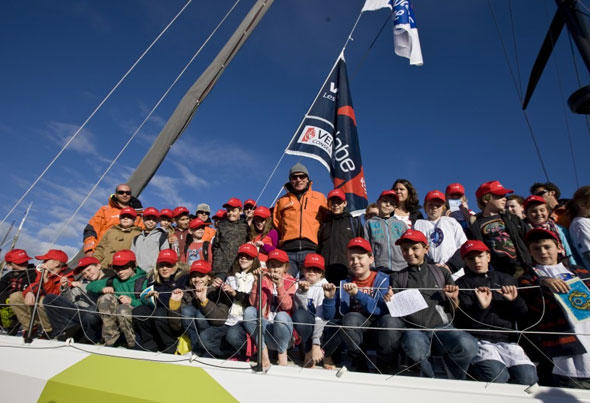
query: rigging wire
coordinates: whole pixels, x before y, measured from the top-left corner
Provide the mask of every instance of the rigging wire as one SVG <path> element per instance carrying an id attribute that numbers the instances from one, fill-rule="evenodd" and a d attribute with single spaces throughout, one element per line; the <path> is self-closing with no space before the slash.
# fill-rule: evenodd
<path id="1" fill-rule="evenodd" d="M 20 204 L 24 199 L 32 190 L 61 155 L 86 126 L 87 124 L 101 108 L 104 104 L 144 57 L 159 40 L 163 35 L 184 11 L 193 0 L 188 0 L 180 10 L 149 45 L 127 71 L 112 88 L 81 125 L 68 140 L 41 173 L 34 181 L 8 212 L 0 223 L 1 226 L 6 220 Z"/>
<path id="2" fill-rule="evenodd" d="M 517 75 L 518 81 L 517 79 L 518 86 L 517 90 L 519 97 L 519 99 L 523 99 L 522 81 L 521 77 L 522 77 L 520 69 L 520 65 L 518 57 L 518 50 L 516 38 L 514 21 L 513 17 L 512 6 L 512 0 L 509 0 L 508 6 L 511 28 L 513 45 L 515 58 L 515 62 L 517 71 Z"/>
<path id="3" fill-rule="evenodd" d="M 109 172 L 139 132 L 151 117 L 152 115 L 186 71 L 214 35 L 225 21 L 241 0 L 236 0 L 233 5 L 188 62 L 183 68 L 160 98 L 152 108 L 144 119 L 127 141 L 97 181 L 92 187 L 73 213 L 63 225 L 58 233 L 54 238 L 51 245 L 52 247 L 62 235 L 72 221 L 94 192 L 105 177 Z"/>
<path id="4" fill-rule="evenodd" d="M 555 78 L 558 85 L 565 126 L 568 138 L 569 148 L 573 166 L 576 188 L 580 188 L 579 182 L 577 164 L 574 151 L 572 135 L 569 122 L 567 109 L 565 105 L 567 102 L 564 95 L 563 84 L 561 79 L 559 67 L 555 61 L 555 58 L 552 59 L 552 64 L 555 71 Z M 549 13 L 547 9 L 547 5 L 546 2 L 543 2 L 546 16 L 549 18 Z M 552 33 L 550 37 L 554 47 L 558 38 L 554 38 Z M 567 30 L 567 31 L 569 35 L 569 30 Z"/>
<path id="5" fill-rule="evenodd" d="M 490 0 L 488 0 L 488 4 L 491 15 L 501 44 L 505 59 L 506 65 L 509 71 L 517 96 L 519 96 L 518 91 L 518 84 L 513 70 L 510 63 L 506 47 L 502 37 L 499 25 L 492 5 Z M 548 183 L 550 181 L 548 173 L 540 151 L 536 137 L 534 131 L 530 122 L 527 114 L 525 110 L 522 110 L 523 117 L 527 126 L 532 141 L 543 172 Z M 519 97 L 519 102 L 523 99 Z"/>

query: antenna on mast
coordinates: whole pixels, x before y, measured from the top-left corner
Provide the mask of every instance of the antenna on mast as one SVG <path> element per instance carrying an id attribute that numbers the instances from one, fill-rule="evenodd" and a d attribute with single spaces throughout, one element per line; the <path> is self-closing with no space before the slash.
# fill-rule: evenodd
<path id="1" fill-rule="evenodd" d="M 523 109 L 526 109 L 547 62 L 558 38 L 565 25 L 568 29 L 588 70 L 590 71 L 590 32 L 581 12 L 577 8 L 578 0 L 555 0 L 558 8 L 554 16 L 531 71 L 523 104 Z M 580 114 L 590 114 L 590 86 L 584 86 L 572 94 L 568 99 L 568 104 L 572 112 Z"/>

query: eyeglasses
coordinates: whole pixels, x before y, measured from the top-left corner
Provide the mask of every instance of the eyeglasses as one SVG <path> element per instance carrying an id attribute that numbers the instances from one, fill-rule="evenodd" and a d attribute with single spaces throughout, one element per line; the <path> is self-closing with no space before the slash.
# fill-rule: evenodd
<path id="1" fill-rule="evenodd" d="M 547 192 L 548 194 L 548 190 L 541 190 L 534 193 L 535 196 L 542 196 L 546 194 Z"/>
<path id="2" fill-rule="evenodd" d="M 197 215 L 201 214 L 206 215 L 210 215 L 210 212 L 202 211 L 197 211 L 196 213 Z"/>
<path id="3" fill-rule="evenodd" d="M 304 174 L 293 174 L 295 175 L 291 175 L 290 179 L 293 180 L 304 180 L 308 178 L 308 176 Z"/>
<path id="4" fill-rule="evenodd" d="M 116 193 L 119 195 L 131 195 L 131 191 L 116 190 L 118 191 Z"/>

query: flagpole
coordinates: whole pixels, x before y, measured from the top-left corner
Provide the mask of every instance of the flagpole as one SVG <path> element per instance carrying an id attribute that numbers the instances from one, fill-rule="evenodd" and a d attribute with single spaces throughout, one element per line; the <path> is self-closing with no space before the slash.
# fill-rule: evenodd
<path id="1" fill-rule="evenodd" d="M 327 81 L 331 75 L 338 62 L 341 58 L 344 59 L 344 52 L 350 41 L 353 40 L 352 36 L 359 22 L 363 12 L 361 8 L 361 11 L 357 17 L 355 22 L 339 54 L 332 67 L 329 71 L 324 81 L 320 87 L 315 97 L 294 133 L 293 134 L 271 173 L 267 179 L 263 187 L 256 200 L 257 203 L 265 191 L 270 181 L 276 172 L 286 153 L 291 143 L 299 131 L 305 120 L 321 93 Z M 280 195 L 281 190 L 279 190 Z M 275 200 L 278 198 L 278 195 Z M 272 205 L 274 205 L 273 201 Z"/>

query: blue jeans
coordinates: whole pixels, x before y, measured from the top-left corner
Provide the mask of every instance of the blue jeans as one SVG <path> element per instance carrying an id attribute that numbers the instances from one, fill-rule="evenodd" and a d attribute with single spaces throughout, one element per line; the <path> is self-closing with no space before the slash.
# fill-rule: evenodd
<path id="1" fill-rule="evenodd" d="M 84 312 L 80 311 L 76 305 L 64 297 L 50 294 L 45 296 L 43 304 L 53 330 L 52 335 L 57 336 L 79 325 L 83 330 L 84 339 L 92 343 L 96 343 L 100 342 L 102 335 L 101 331 L 102 323 L 101 319 L 98 313 Z M 96 310 L 96 307 L 89 307 L 84 310 Z"/>
<path id="2" fill-rule="evenodd" d="M 203 347 L 201 343 L 201 339 L 199 333 L 210 327 L 210 326 L 206 318 L 200 309 L 191 304 L 189 305 L 183 305 L 181 308 L 183 329 L 184 329 L 191 342 L 192 350 L 198 354 L 203 353 Z"/>
<path id="3" fill-rule="evenodd" d="M 495 360 L 483 360 L 471 365 L 470 373 L 478 380 L 483 382 L 512 383 L 526 385 L 532 385 L 538 381 L 536 367 L 532 365 L 518 365 L 507 368 L 502 362 Z"/>
<path id="4" fill-rule="evenodd" d="M 304 309 L 300 308 L 293 313 L 293 317 L 294 327 L 301 339 L 301 345 L 304 346 L 306 352 L 311 350 L 311 337 L 313 333 L 315 322 L 315 316 L 310 312 Z"/>
<path id="5" fill-rule="evenodd" d="M 315 253 L 316 251 L 312 249 L 304 249 L 306 250 L 294 251 L 286 251 L 289 258 L 289 274 L 298 279 L 299 278 L 299 274 L 303 267 L 303 263 L 306 255 L 310 253 Z"/>
<path id="6" fill-rule="evenodd" d="M 265 319 L 262 320 L 263 334 L 262 347 L 268 347 L 268 349 L 282 353 L 286 352 L 292 337 L 293 331 L 293 323 L 291 317 L 285 312 L 281 311 L 276 314 L 273 323 Z M 243 325 L 246 330 L 258 345 L 257 316 L 257 309 L 254 307 L 248 307 L 244 312 L 244 320 Z"/>
<path id="7" fill-rule="evenodd" d="M 434 377 L 434 371 L 429 360 L 431 354 L 431 350 L 436 354 L 442 354 L 447 365 L 451 373 L 455 379 L 465 379 L 469 364 L 476 355 L 478 351 L 477 341 L 474 337 L 467 333 L 462 331 L 443 331 L 437 332 L 417 331 L 411 330 L 405 332 L 401 339 L 401 347 L 409 359 L 415 363 L 420 363 L 420 367 L 421 375 L 427 377 Z"/>
<path id="8" fill-rule="evenodd" d="M 246 341 L 246 331 L 242 325 L 239 323 L 232 326 L 225 325 L 221 326 L 212 326 L 206 329 L 200 334 L 203 345 L 205 349 L 205 353 L 216 358 L 226 358 L 241 353 Z"/>

